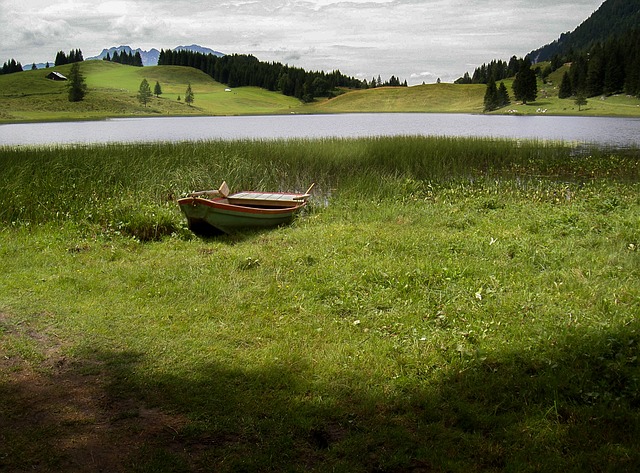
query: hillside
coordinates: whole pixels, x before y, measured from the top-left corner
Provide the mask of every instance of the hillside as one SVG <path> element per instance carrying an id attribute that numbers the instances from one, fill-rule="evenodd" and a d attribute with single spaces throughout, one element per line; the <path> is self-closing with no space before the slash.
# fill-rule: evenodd
<path id="1" fill-rule="evenodd" d="M 142 68 L 101 61 L 86 61 L 80 66 L 88 87 L 88 93 L 84 101 L 75 104 L 68 101 L 66 83 L 45 79 L 46 71 L 40 70 L 0 75 L 0 122 L 79 120 L 92 120 L 119 117 L 168 116 L 199 115 L 203 116 L 305 113 L 409 112 L 418 113 L 482 113 L 485 85 L 432 84 L 412 87 L 386 87 L 364 90 L 346 90 L 343 94 L 331 99 L 305 104 L 294 98 L 255 87 L 241 87 L 230 90 L 201 71 L 189 67 L 175 66 L 153 66 Z M 558 88 L 565 66 L 551 75 L 547 84 L 539 83 L 539 99 L 527 106 L 513 104 L 494 113 L 535 114 L 539 113 L 573 115 L 640 116 L 640 99 L 620 95 L 599 99 L 590 99 L 588 105 L 579 111 L 573 100 L 561 100 L 557 98 Z M 163 92 L 160 98 L 153 97 L 146 108 L 139 103 L 136 96 L 141 82 L 145 77 L 153 90 L 156 81 L 160 84 Z M 193 106 L 188 106 L 181 100 L 190 82 L 195 96 Z M 68 75 L 71 65 L 51 69 Z M 511 80 L 505 80 L 505 83 L 511 92 Z"/>
<path id="2" fill-rule="evenodd" d="M 419 112 L 446 113 L 450 112 L 469 113 L 482 113 L 483 97 L 486 88 L 481 85 L 458 85 L 441 83 L 409 87 L 386 87 L 364 90 L 351 91 L 330 100 L 319 102 L 309 105 L 309 109 L 319 113 L 382 112 Z"/>
<path id="3" fill-rule="evenodd" d="M 640 25 L 640 0 L 607 0 L 586 20 L 572 32 L 563 34 L 555 41 L 531 52 L 528 55 L 534 63 L 549 60 L 555 55 L 563 56 L 572 51 L 585 51 L 596 43 L 603 42 L 616 35 L 623 35 L 636 28 Z"/>
<path id="4" fill-rule="evenodd" d="M 225 115 L 279 113 L 286 113 L 300 105 L 299 100 L 253 87 L 239 88 L 228 92 L 224 85 L 214 81 L 207 75 L 193 68 L 176 66 L 153 66 L 142 68 L 122 65 L 104 61 L 86 61 L 80 66 L 88 87 L 88 93 L 82 102 L 72 103 L 68 101 L 66 82 L 57 82 L 46 79 L 46 75 L 51 69 L 68 75 L 71 64 L 46 70 L 25 71 L 0 76 L 0 121 L 30 121 L 96 119 L 116 117 L 172 115 Z M 136 96 L 141 82 L 145 77 L 153 89 L 157 80 L 163 92 L 159 99 L 154 96 L 146 108 L 139 103 Z M 189 82 L 195 95 L 193 106 L 188 106 L 177 98 L 183 97 Z"/>

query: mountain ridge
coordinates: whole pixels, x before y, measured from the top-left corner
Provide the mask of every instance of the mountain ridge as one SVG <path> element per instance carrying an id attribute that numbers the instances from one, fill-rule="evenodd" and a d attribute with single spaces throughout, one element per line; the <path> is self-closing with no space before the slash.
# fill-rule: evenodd
<path id="1" fill-rule="evenodd" d="M 157 65 L 160 52 L 157 48 L 153 48 L 147 51 L 140 49 L 142 48 L 133 49 L 127 45 L 123 45 L 116 47 L 104 48 L 101 53 L 96 56 L 86 58 L 86 60 L 103 60 L 108 54 L 112 57 L 116 51 L 120 54 L 124 53 L 131 54 L 139 53 L 142 59 L 143 66 L 153 66 Z M 178 46 L 172 49 L 177 51 L 184 50 L 219 56 L 219 57 L 225 54 L 196 44 L 185 46 Z"/>

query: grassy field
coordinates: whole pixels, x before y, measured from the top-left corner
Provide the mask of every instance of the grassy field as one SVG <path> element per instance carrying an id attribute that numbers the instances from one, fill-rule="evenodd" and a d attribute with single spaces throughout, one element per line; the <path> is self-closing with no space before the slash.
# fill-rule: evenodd
<path id="1" fill-rule="evenodd" d="M 339 96 L 331 100 L 309 105 L 309 108 L 317 112 L 336 113 L 367 112 L 434 112 L 447 113 L 451 112 L 466 113 L 482 113 L 483 105 L 483 99 L 486 87 L 482 85 L 473 85 L 463 86 L 451 84 L 432 84 L 407 88 L 403 87 L 388 87 L 366 90 L 353 91 Z"/>
<path id="2" fill-rule="evenodd" d="M 7 472 L 30 471 L 315 471 L 319 472 L 632 471 L 640 461 L 640 285 L 640 156 L 638 150 L 577 149 L 552 143 L 398 137 L 380 139 L 257 142 L 251 141 L 0 149 L 0 434 L 0 469 Z M 310 208 L 288 228 L 209 239 L 196 238 L 187 231 L 174 199 L 189 190 L 215 187 L 224 178 L 235 188 L 305 190 L 310 182 L 317 182 Z"/>
<path id="3" fill-rule="evenodd" d="M 85 61 L 80 68 L 88 86 L 88 93 L 82 102 L 70 103 L 67 98 L 66 83 L 46 79 L 46 70 L 27 71 L 17 74 L 0 76 L 0 102 L 2 106 L 0 121 L 29 121 L 99 119 L 111 117 L 182 115 L 225 115 L 279 113 L 288 113 L 290 109 L 300 105 L 299 100 L 253 87 L 245 87 L 226 92 L 225 86 L 214 81 L 207 75 L 193 68 L 170 66 L 160 66 L 139 68 L 103 61 Z M 146 107 L 138 102 L 137 95 L 141 81 L 146 78 L 153 92 L 156 81 L 160 83 L 163 92 L 160 98 L 153 98 Z M 195 97 L 193 106 L 189 106 L 182 101 L 178 101 L 178 97 L 183 98 L 189 82 Z M 68 65 L 52 69 L 67 75 L 71 66 Z"/>
<path id="4" fill-rule="evenodd" d="M 373 112 L 396 112 L 483 113 L 483 103 L 486 85 L 428 84 L 406 88 L 383 88 L 350 92 L 330 100 L 311 104 L 307 107 L 315 112 L 334 113 Z M 512 89 L 513 79 L 504 80 L 513 103 L 492 113 L 494 114 L 542 115 L 619 116 L 640 116 L 640 99 L 623 95 L 589 98 L 587 105 L 578 108 L 573 99 L 558 99 L 558 90 L 563 74 L 567 69 L 566 65 L 549 75 L 547 83 L 538 82 L 538 97 L 536 101 L 525 105 L 514 101 Z"/>
<path id="5" fill-rule="evenodd" d="M 410 87 L 384 88 L 348 91 L 330 100 L 322 99 L 310 104 L 303 104 L 295 98 L 253 87 L 243 87 L 227 91 L 225 86 L 214 81 L 204 73 L 191 68 L 171 66 L 160 66 L 140 68 L 102 61 L 86 61 L 81 65 L 89 90 L 84 102 L 68 103 L 66 83 L 47 80 L 45 70 L 27 71 L 17 74 L 0 75 L 0 122 L 95 119 L 114 117 L 179 115 L 242 115 L 300 113 L 416 112 L 463 113 L 482 113 L 485 85 L 434 84 Z M 623 96 L 591 98 L 580 111 L 572 99 L 557 99 L 557 91 L 564 69 L 560 69 L 551 75 L 549 84 L 539 84 L 540 93 L 537 101 L 527 105 L 512 104 L 494 113 L 629 116 L 640 116 L 640 99 Z M 138 102 L 136 96 L 141 82 L 145 77 L 152 89 L 157 81 L 164 91 L 160 98 L 155 98 L 145 107 Z M 183 98 L 189 82 L 196 97 L 192 107 L 177 99 Z M 54 70 L 67 74 L 71 66 L 62 66 Z M 512 81 L 505 81 L 510 91 Z"/>

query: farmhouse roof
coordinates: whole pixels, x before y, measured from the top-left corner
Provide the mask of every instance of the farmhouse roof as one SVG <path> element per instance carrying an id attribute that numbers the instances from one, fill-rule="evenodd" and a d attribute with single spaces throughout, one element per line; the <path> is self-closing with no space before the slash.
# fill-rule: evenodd
<path id="1" fill-rule="evenodd" d="M 67 78 L 59 72 L 53 71 L 46 75 L 47 79 L 62 81 L 67 80 Z"/>

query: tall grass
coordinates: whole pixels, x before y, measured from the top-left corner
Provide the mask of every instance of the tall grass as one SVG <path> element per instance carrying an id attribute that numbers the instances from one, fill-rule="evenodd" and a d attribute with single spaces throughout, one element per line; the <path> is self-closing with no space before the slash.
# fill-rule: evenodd
<path id="1" fill-rule="evenodd" d="M 189 191 L 215 188 L 225 179 L 234 189 L 279 190 L 305 190 L 312 181 L 316 183 L 316 192 L 325 196 L 335 192 L 354 192 L 360 195 L 395 196 L 409 183 L 444 183 L 465 180 L 516 178 L 527 181 L 546 176 L 563 179 L 583 180 L 598 177 L 638 180 L 639 171 L 637 152 L 609 152 L 598 148 L 580 150 L 562 144 L 536 141 L 518 142 L 507 140 L 413 137 L 384 137 L 365 139 L 289 140 L 263 141 L 212 141 L 189 143 L 121 144 L 40 148 L 0 148 L 0 222 L 7 224 L 33 224 L 63 220 L 95 221 L 104 225 L 121 225 L 141 212 L 157 213 L 168 227 L 175 198 Z"/>

